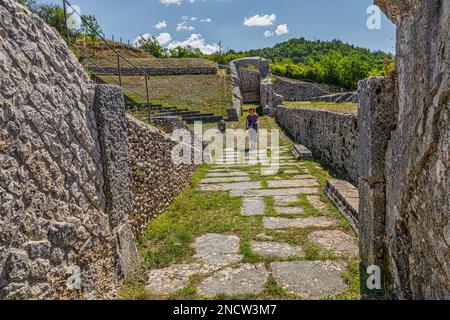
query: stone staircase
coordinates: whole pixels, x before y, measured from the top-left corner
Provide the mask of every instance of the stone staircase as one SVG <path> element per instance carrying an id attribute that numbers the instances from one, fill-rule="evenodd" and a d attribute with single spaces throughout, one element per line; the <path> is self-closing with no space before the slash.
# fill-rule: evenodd
<path id="1" fill-rule="evenodd" d="M 218 116 L 211 113 L 202 113 L 199 111 L 194 111 L 186 109 L 180 109 L 173 107 L 163 106 L 159 104 L 152 104 L 148 107 L 146 103 L 140 103 L 135 101 L 127 95 L 124 95 L 125 100 L 125 104 L 128 109 L 133 111 L 138 110 L 142 112 L 148 112 L 149 117 L 145 118 L 150 121 L 156 118 L 160 119 L 166 117 L 173 117 L 178 116 L 182 118 L 182 120 L 189 124 L 199 121 L 204 122 L 217 122 L 221 120 L 228 120 L 221 116 Z"/>

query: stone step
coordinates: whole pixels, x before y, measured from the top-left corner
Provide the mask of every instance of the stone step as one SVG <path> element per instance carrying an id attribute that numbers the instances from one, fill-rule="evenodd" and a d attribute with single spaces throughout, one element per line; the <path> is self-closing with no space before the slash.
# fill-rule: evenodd
<path id="1" fill-rule="evenodd" d="M 344 216 L 348 221 L 354 230 L 359 233 L 358 225 L 359 203 L 359 193 L 357 188 L 347 181 L 335 179 L 330 179 L 326 184 L 324 189 L 326 194 L 329 198 Z"/>
<path id="2" fill-rule="evenodd" d="M 200 114 L 202 115 L 195 116 L 183 117 L 183 120 L 190 124 L 191 124 L 195 122 L 217 122 L 224 119 L 220 116 L 208 115 Z"/>
<path id="3" fill-rule="evenodd" d="M 312 159 L 312 153 L 309 149 L 302 145 L 298 144 L 297 143 L 294 147 L 293 152 L 294 157 L 296 157 L 296 159 L 303 160 L 308 160 Z"/>

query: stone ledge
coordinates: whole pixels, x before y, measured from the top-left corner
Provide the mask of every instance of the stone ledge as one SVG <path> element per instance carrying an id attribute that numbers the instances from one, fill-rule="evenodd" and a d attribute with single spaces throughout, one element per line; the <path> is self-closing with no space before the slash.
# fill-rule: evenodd
<path id="1" fill-rule="evenodd" d="M 350 183 L 343 180 L 332 179 L 326 182 L 324 189 L 325 193 L 349 222 L 357 234 L 359 234 L 358 220 L 359 204 L 359 193 L 356 187 L 355 187 Z"/>
<path id="2" fill-rule="evenodd" d="M 312 153 L 308 148 L 303 145 L 298 144 L 296 145 L 295 145 L 293 150 L 293 154 L 297 159 L 302 160 L 308 160 L 312 159 Z"/>

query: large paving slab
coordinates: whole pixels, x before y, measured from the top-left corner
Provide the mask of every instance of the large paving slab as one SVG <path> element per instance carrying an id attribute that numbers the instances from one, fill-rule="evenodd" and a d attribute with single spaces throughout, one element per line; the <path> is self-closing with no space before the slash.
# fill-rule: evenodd
<path id="1" fill-rule="evenodd" d="M 303 179 L 301 180 L 286 180 L 268 181 L 268 187 L 271 188 L 287 188 L 306 187 L 311 187 L 320 186 L 319 180 L 315 179 Z"/>
<path id="2" fill-rule="evenodd" d="M 162 269 L 152 270 L 147 273 L 147 285 L 145 289 L 155 294 L 166 295 L 181 290 L 187 286 L 191 277 L 197 275 L 207 275 L 220 269 L 222 266 L 205 265 L 197 264 L 191 264 L 187 265 L 175 265 Z"/>
<path id="3" fill-rule="evenodd" d="M 230 194 L 234 197 L 256 197 L 277 196 L 282 196 L 297 195 L 306 194 L 304 195 L 313 194 L 319 194 L 319 188 L 287 188 L 285 189 L 271 189 L 249 190 L 235 190 Z"/>
<path id="4" fill-rule="evenodd" d="M 322 201 L 320 196 L 308 195 L 307 198 L 308 202 L 310 203 L 312 207 L 321 212 L 325 212 L 328 211 L 329 208 L 327 204 Z"/>
<path id="5" fill-rule="evenodd" d="M 258 181 L 254 181 L 256 182 L 241 182 L 231 183 L 211 184 L 201 185 L 200 188 L 201 191 L 224 191 L 243 190 L 254 189 L 258 189 L 262 188 L 262 183 Z"/>
<path id="6" fill-rule="evenodd" d="M 325 228 L 334 226 L 336 223 L 335 221 L 329 218 L 323 217 L 319 217 L 297 218 L 293 219 L 278 217 L 264 217 L 264 226 L 265 228 L 274 230 L 279 229 L 303 228 L 312 227 L 316 227 Z"/>
<path id="7" fill-rule="evenodd" d="M 207 174 L 207 177 L 238 177 L 247 176 L 248 178 L 249 174 L 246 172 L 238 171 L 229 171 L 225 172 L 211 172 Z"/>
<path id="8" fill-rule="evenodd" d="M 317 180 L 318 179 L 314 176 L 310 174 L 301 174 L 293 176 L 292 175 L 292 179 L 295 180 L 309 179 L 313 179 Z"/>
<path id="9" fill-rule="evenodd" d="M 252 251 L 260 256 L 270 258 L 288 259 L 289 258 L 299 256 L 302 252 L 302 248 L 299 246 L 292 246 L 286 243 L 277 242 L 271 241 L 252 241 L 251 244 Z"/>
<path id="10" fill-rule="evenodd" d="M 263 215 L 265 211 L 265 202 L 264 198 L 244 198 L 243 201 L 243 205 L 241 209 L 241 211 L 242 215 L 249 216 L 259 215 Z"/>
<path id="11" fill-rule="evenodd" d="M 201 283 L 198 288 L 198 294 L 206 296 L 216 296 L 222 294 L 229 296 L 244 294 L 258 294 L 263 290 L 269 276 L 269 272 L 265 268 L 264 264 L 242 264 L 237 268 L 225 268 L 215 273 Z"/>
<path id="12" fill-rule="evenodd" d="M 249 178 L 251 177 L 221 177 L 219 178 L 206 178 L 201 180 L 201 183 L 204 184 L 225 183 L 232 182 L 244 182 L 252 180 Z"/>
<path id="13" fill-rule="evenodd" d="M 275 207 L 275 212 L 278 214 L 282 214 L 291 215 L 302 214 L 304 211 L 305 210 L 301 207 Z"/>
<path id="14" fill-rule="evenodd" d="M 239 237 L 231 235 L 211 234 L 206 234 L 196 239 L 196 240 L 192 247 L 197 251 L 193 258 L 201 260 L 204 264 L 219 265 L 223 265 L 240 262 L 243 256 L 239 254 L 240 246 L 240 241 Z"/>
<path id="15" fill-rule="evenodd" d="M 335 261 L 297 261 L 295 262 L 276 262 L 271 264 L 272 273 L 277 283 L 287 291 L 291 293 L 299 295 L 305 298 L 316 299 L 338 294 L 346 291 L 347 287 L 341 276 L 346 267 L 345 262 Z"/>
<path id="16" fill-rule="evenodd" d="M 298 196 L 274 196 L 273 199 L 273 203 L 277 206 L 287 205 L 299 202 L 299 200 Z"/>
<path id="17" fill-rule="evenodd" d="M 358 244 L 357 239 L 339 230 L 325 230 L 321 231 L 317 231 L 313 232 L 308 236 L 309 240 L 314 242 L 318 244 L 328 250 L 334 252 L 338 254 L 349 256 L 357 256 L 359 252 Z"/>

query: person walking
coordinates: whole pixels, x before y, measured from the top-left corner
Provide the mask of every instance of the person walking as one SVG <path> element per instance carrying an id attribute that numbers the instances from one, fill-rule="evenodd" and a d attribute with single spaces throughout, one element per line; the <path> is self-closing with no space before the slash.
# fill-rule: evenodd
<path id="1" fill-rule="evenodd" d="M 250 144 L 250 151 L 252 151 L 256 150 L 257 142 L 257 137 L 259 122 L 259 117 L 257 113 L 255 108 L 251 108 L 249 111 L 249 114 L 247 118 L 246 124 L 246 128 L 249 132 Z"/>

